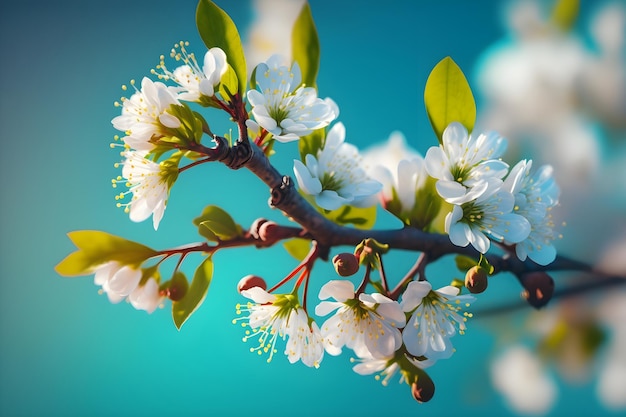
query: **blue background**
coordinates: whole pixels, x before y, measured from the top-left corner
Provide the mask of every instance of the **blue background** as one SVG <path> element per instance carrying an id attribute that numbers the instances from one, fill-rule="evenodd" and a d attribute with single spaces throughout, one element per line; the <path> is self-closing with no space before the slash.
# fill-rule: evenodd
<path id="1" fill-rule="evenodd" d="M 136 416 L 345 415 L 376 416 L 394 413 L 433 415 L 504 415 L 510 412 L 489 385 L 486 363 L 495 343 L 489 328 L 477 318 L 462 340 L 456 339 L 457 355 L 433 368 L 430 374 L 437 384 L 437 394 L 431 403 L 419 405 L 411 398 L 407 387 L 393 380 L 388 387 L 352 372 L 348 353 L 340 357 L 326 356 L 319 370 L 290 364 L 279 354 L 270 365 L 248 351 L 249 346 L 241 342 L 242 329 L 230 323 L 240 298 L 234 287 L 240 277 L 253 272 L 274 283 L 295 265 L 279 248 L 259 252 L 249 249 L 222 252 L 215 257 L 217 274 L 204 304 L 179 333 L 172 324 L 168 306 L 149 315 L 123 303 L 115 306 L 99 295 L 91 277 L 61 278 L 52 268 L 74 248 L 65 233 L 79 229 L 102 229 L 161 249 L 199 240 L 190 220 L 208 204 L 217 204 L 229 210 L 244 227 L 260 216 L 282 219 L 267 208 L 267 190 L 247 172 L 231 172 L 223 166 L 202 166 L 180 176 L 157 234 L 149 221 L 135 225 L 116 207 L 109 181 L 119 173 L 113 166 L 120 156 L 108 147 L 115 133 L 109 121 L 119 113 L 112 103 L 122 95 L 120 87 L 132 78 L 140 80 L 178 40 L 189 40 L 199 55 L 203 49 L 194 24 L 196 1 L 112 1 L 102 2 L 41 1 L 3 2 L 0 8 L 0 49 L 3 53 L 0 83 L 0 116 L 2 199 L 0 222 L 0 414 L 4 416 Z M 471 79 L 478 55 L 503 35 L 500 3 L 454 0 L 427 2 L 390 0 L 349 2 L 312 1 L 322 47 L 322 61 L 318 82 L 321 97 L 330 96 L 339 104 L 350 141 L 362 147 L 386 139 L 393 130 L 403 131 L 413 146 L 423 152 L 436 142 L 423 109 L 422 90 L 429 71 L 443 57 L 450 54 Z M 563 387 L 554 415 L 581 415 L 600 408 L 588 385 Z M 218 1 L 244 32 L 253 15 L 248 1 Z M 505 289 L 513 290 L 503 300 L 516 300 L 519 289 L 505 278 L 485 298 L 485 304 L 498 299 Z M 281 145 L 276 163 L 287 174 L 297 151 L 296 144 Z M 312 285 L 317 288 L 331 272 L 327 264 L 315 267 L 321 279 Z M 399 258 L 391 270 L 400 273 L 407 260 Z M 186 262 L 189 275 L 195 259 Z"/>

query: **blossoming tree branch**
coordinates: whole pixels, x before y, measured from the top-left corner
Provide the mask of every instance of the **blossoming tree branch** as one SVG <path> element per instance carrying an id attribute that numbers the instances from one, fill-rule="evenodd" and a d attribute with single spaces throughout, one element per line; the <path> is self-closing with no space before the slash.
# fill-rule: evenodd
<path id="1" fill-rule="evenodd" d="M 400 142 L 391 142 L 368 156 L 346 140 L 346 127 L 339 120 L 339 106 L 329 98 L 318 98 L 316 79 L 319 63 L 319 42 L 309 6 L 304 5 L 292 32 L 292 63 L 276 55 L 255 67 L 250 78 L 237 28 L 226 13 L 209 0 L 199 0 L 196 17 L 198 30 L 207 48 L 201 59 L 182 41 L 171 50 L 171 64 L 163 57 L 150 77 L 131 83 L 132 94 L 117 103 L 122 113 L 111 122 L 122 134 L 114 145 L 122 149 L 121 174 L 111 184 L 125 189 L 115 197 L 135 223 L 152 218 L 155 231 L 164 217 L 171 189 L 184 172 L 205 163 L 223 163 L 234 171 L 249 170 L 270 189 L 270 206 L 285 213 L 285 225 L 261 218 L 244 228 L 224 210 L 211 203 L 193 221 L 204 242 L 160 250 L 101 231 L 83 230 L 68 233 L 77 249 L 55 267 L 61 276 L 95 275 L 95 282 L 114 304 L 126 299 L 136 308 L 151 312 L 170 299 L 174 324 L 180 328 L 203 302 L 214 275 L 214 253 L 246 246 L 265 248 L 281 243 L 296 258 L 292 272 L 270 284 L 252 272 L 236 285 L 244 300 L 235 309 L 252 351 L 266 355 L 268 361 L 283 352 L 291 363 L 300 362 L 309 367 L 320 367 L 325 354 L 337 355 L 347 348 L 355 358 L 354 372 L 382 375 L 384 384 L 397 373 L 418 401 L 428 401 L 434 393 L 434 384 L 425 369 L 453 355 L 452 337 L 465 331 L 474 295 L 486 290 L 489 276 L 508 270 L 518 278 L 528 302 L 538 308 L 548 303 L 555 287 L 548 270 L 594 271 L 592 267 L 558 255 L 552 242 L 560 236 L 551 214 L 560 197 L 550 166 L 534 167 L 529 159 L 510 166 L 501 159 L 508 142 L 495 132 L 473 132 L 476 110 L 472 92 L 460 68 L 448 57 L 437 63 L 426 82 L 424 97 L 427 112 L 437 139 L 424 157 Z M 425 274 L 426 266 L 452 254 L 466 281 L 454 280 L 436 290 Z M 383 265 L 387 253 L 400 249 L 415 253 L 415 263 L 402 277 L 388 276 Z M 225 112 L 234 125 L 236 134 L 220 136 L 211 130 L 211 121 L 195 110 L 208 108 Z M 282 143 L 297 141 L 299 152 L 289 175 L 279 172 L 271 162 L 273 154 L 283 152 Z M 374 229 L 377 204 L 403 222 L 404 228 L 389 230 Z M 179 268 L 192 252 L 205 255 L 190 281 Z M 332 259 L 337 277 L 316 276 L 312 270 L 316 263 Z M 317 295 L 308 291 L 310 279 L 327 280 Z M 171 258 L 177 263 L 172 273 L 161 274 L 161 264 Z M 338 247 L 348 247 L 347 251 L 330 255 Z"/>

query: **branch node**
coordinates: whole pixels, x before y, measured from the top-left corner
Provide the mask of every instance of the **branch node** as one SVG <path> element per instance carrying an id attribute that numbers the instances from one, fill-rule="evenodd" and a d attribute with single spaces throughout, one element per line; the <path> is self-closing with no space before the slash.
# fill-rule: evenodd
<path id="1" fill-rule="evenodd" d="M 283 176 L 282 181 L 280 186 L 272 188 L 271 193 L 269 204 L 272 208 L 275 208 L 283 202 L 294 189 L 294 185 L 289 176 Z"/>

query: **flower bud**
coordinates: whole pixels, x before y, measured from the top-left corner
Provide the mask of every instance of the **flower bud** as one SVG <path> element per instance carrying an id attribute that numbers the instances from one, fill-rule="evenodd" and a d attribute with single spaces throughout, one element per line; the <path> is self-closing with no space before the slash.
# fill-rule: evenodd
<path id="1" fill-rule="evenodd" d="M 282 228 L 276 223 L 272 221 L 267 221 L 262 223 L 259 227 L 258 232 L 259 238 L 264 241 L 273 241 L 278 240 L 284 237 L 282 232 Z"/>
<path id="2" fill-rule="evenodd" d="M 169 282 L 169 284 L 167 287 L 167 296 L 173 301 L 178 301 L 182 299 L 186 295 L 188 288 L 189 284 L 185 276 L 181 272 L 177 271 Z"/>
<path id="3" fill-rule="evenodd" d="M 267 220 L 263 218 L 257 218 L 252 224 L 250 227 L 249 232 L 255 239 L 259 239 L 260 237 L 259 232 L 261 225 L 267 222 Z"/>
<path id="4" fill-rule="evenodd" d="M 245 290 L 255 287 L 259 287 L 266 291 L 267 285 L 264 279 L 258 276 L 254 275 L 247 275 L 240 280 L 237 286 L 237 288 L 240 293 Z"/>
<path id="5" fill-rule="evenodd" d="M 358 271 L 359 267 L 359 258 L 351 253 L 341 253 L 334 256 L 332 260 L 335 269 L 338 275 L 345 277 L 350 276 L 354 274 Z"/>
<path id="6" fill-rule="evenodd" d="M 470 292 L 475 294 L 484 292 L 488 285 L 488 274 L 486 270 L 480 266 L 476 265 L 468 270 L 465 277 L 465 286 Z"/>
<path id="7" fill-rule="evenodd" d="M 425 372 L 421 372 L 415 382 L 411 383 L 411 391 L 413 398 L 417 401 L 421 403 L 427 402 L 434 396 L 435 388 L 434 382 L 432 380 Z"/>
<path id="8" fill-rule="evenodd" d="M 524 289 L 522 296 L 529 304 L 536 308 L 540 308 L 546 305 L 552 297 L 554 290 L 554 281 L 547 273 L 539 271 L 537 272 L 525 273 L 520 278 L 521 284 L 523 285 Z"/>

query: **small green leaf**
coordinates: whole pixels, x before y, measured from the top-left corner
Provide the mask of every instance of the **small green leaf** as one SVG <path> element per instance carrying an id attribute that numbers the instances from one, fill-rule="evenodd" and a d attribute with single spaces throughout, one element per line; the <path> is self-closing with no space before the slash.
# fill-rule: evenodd
<path id="1" fill-rule="evenodd" d="M 472 91 L 462 71 L 450 57 L 446 57 L 437 64 L 431 72 L 427 80 L 424 93 L 424 98 L 427 114 L 440 143 L 442 143 L 443 130 L 452 122 L 460 122 L 470 133 L 473 129 L 476 117 L 476 107 Z"/>
<path id="2" fill-rule="evenodd" d="M 317 74 L 319 69 L 320 53 L 320 46 L 317 32 L 308 2 L 305 2 L 299 15 L 294 24 L 292 32 L 292 58 L 300 67 L 302 75 L 302 82 L 308 87 L 315 87 Z"/>
<path id="3" fill-rule="evenodd" d="M 195 272 L 193 279 L 183 298 L 179 301 L 172 302 L 172 315 L 173 319 L 178 331 L 186 321 L 197 309 L 201 305 L 205 298 L 213 276 L 214 266 L 211 257 L 207 257 L 198 267 Z"/>
<path id="4" fill-rule="evenodd" d="M 467 271 L 478 264 L 478 262 L 474 259 L 468 256 L 460 255 L 459 255 L 455 257 L 456 268 L 457 267 L 461 272 L 465 272 Z"/>
<path id="5" fill-rule="evenodd" d="M 193 220 L 193 224 L 197 226 L 199 234 L 210 241 L 228 240 L 242 235 L 242 229 L 232 218 L 228 213 L 219 207 L 214 205 L 210 205 L 205 207 L 201 215 Z"/>
<path id="6" fill-rule="evenodd" d="M 303 239 L 299 238 L 294 238 L 282 243 L 287 252 L 298 261 L 302 261 L 308 254 L 310 250 L 311 244 L 310 240 Z"/>
<path id="7" fill-rule="evenodd" d="M 580 0 L 557 0 L 552 12 L 551 21 L 558 27 L 564 31 L 570 31 L 574 25 L 579 13 L 580 4 Z"/>
<path id="8" fill-rule="evenodd" d="M 325 129 L 318 129 L 307 135 L 300 138 L 298 144 L 301 161 L 305 161 L 306 154 L 310 154 L 317 157 L 317 153 L 323 146 L 325 142 Z"/>
<path id="9" fill-rule="evenodd" d="M 122 264 L 129 265 L 138 265 L 142 263 L 146 260 L 158 254 L 158 252 L 146 246 L 105 232 L 92 230 L 81 230 L 68 233 L 68 236 L 78 249 L 69 255 L 58 264 L 56 265 L 55 269 L 58 274 L 65 276 L 76 276 L 87 275 L 93 272 L 97 267 L 110 261 L 116 261 Z"/>
<path id="10" fill-rule="evenodd" d="M 237 75 L 230 64 L 227 70 L 222 77 L 220 81 L 219 89 L 219 93 L 224 100 L 230 101 L 230 96 L 234 94 L 237 90 L 238 86 L 238 79 Z"/>
<path id="11" fill-rule="evenodd" d="M 330 211 L 323 211 L 322 214 L 330 220 L 340 225 L 352 224 L 355 228 L 362 229 L 370 229 L 374 226 L 376 219 L 376 205 L 368 208 L 359 208 L 346 205 L 338 209 Z"/>
<path id="12" fill-rule="evenodd" d="M 200 0 L 196 12 L 196 23 L 200 35 L 207 48 L 218 47 L 224 51 L 227 57 L 227 61 L 232 67 L 238 79 L 238 92 L 241 96 L 245 92 L 247 75 L 246 62 L 242 45 L 238 31 L 234 23 L 227 13 L 209 0 Z M 234 94 L 236 91 L 230 91 Z"/>
<path id="13" fill-rule="evenodd" d="M 489 263 L 487 258 L 482 254 L 481 254 L 478 262 L 478 266 L 479 266 L 485 270 L 486 270 L 489 275 L 492 275 L 494 271 L 494 267 Z"/>

